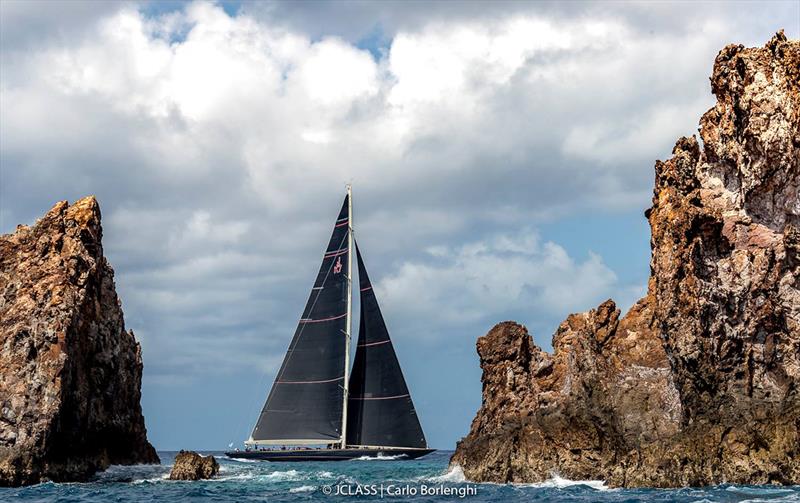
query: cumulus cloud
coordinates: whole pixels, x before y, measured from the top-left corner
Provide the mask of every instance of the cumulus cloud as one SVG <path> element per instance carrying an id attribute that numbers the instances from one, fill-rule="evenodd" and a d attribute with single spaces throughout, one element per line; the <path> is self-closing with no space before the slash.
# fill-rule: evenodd
<path id="1" fill-rule="evenodd" d="M 646 203 L 649 178 L 640 167 L 659 153 L 667 153 L 673 137 L 693 131 L 696 117 L 710 101 L 701 84 L 685 97 L 670 64 L 663 64 L 674 45 L 710 57 L 681 62 L 681 72 L 704 76 L 724 30 L 713 26 L 686 38 L 682 33 L 644 38 L 618 18 L 569 20 L 518 14 L 485 22 L 448 23 L 441 21 L 395 36 L 385 57 L 377 60 L 369 52 L 335 37 L 317 40 L 243 15 L 233 17 L 211 4 L 195 3 L 176 13 L 149 19 L 130 6 L 97 21 L 87 33 L 71 43 L 45 47 L 33 54 L 5 54 L 5 74 L 11 75 L 3 89 L 5 156 L 37 172 L 57 170 L 69 156 L 90 169 L 105 161 L 123 158 L 147 180 L 174 185 L 197 182 L 223 171 L 262 207 L 289 213 L 307 205 L 298 192 L 317 199 L 350 178 L 375 201 L 397 201 L 401 192 L 425 185 L 429 190 L 414 201 L 434 211 L 442 208 L 485 215 L 493 200 L 479 207 L 474 204 L 476 187 L 488 187 L 496 194 L 507 193 L 528 212 L 551 211 L 575 205 L 563 196 L 581 193 L 584 204 Z M 615 170 L 598 169 L 598 161 L 616 163 Z M 41 143 L 49 149 L 30 154 Z M 521 198 L 522 186 L 531 197 Z M 621 116 L 621 110 L 637 110 Z"/>
<path id="2" fill-rule="evenodd" d="M 610 295 L 629 305 L 646 283 L 646 257 L 638 258 L 642 270 L 611 269 L 586 238 L 555 242 L 535 229 L 586 213 L 609 215 L 604 239 L 614 240 L 627 231 L 615 225 L 615 215 L 640 214 L 650 198 L 653 159 L 667 157 L 676 136 L 693 133 L 699 116 L 712 102 L 706 81 L 716 52 L 728 42 L 761 44 L 797 10 L 796 4 L 729 14 L 717 3 L 700 5 L 688 21 L 683 8 L 645 3 L 594 4 L 441 2 L 424 9 L 393 2 L 245 3 L 238 10 L 200 1 L 162 10 L 159 3 L 67 2 L 47 3 L 2 1 L 0 11 L 0 229 L 5 232 L 42 214 L 55 201 L 96 193 L 103 207 L 106 251 L 115 268 L 127 321 L 143 342 L 149 397 L 173 383 L 205 382 L 242 372 L 271 374 L 280 361 L 305 299 L 347 181 L 355 184 L 356 229 L 392 329 L 398 336 L 398 353 L 437 349 L 442 364 L 457 380 L 474 366 L 471 342 L 499 319 L 514 318 L 531 325 L 542 345 L 568 312 L 588 309 Z M 421 356 L 410 362 L 409 379 L 448 380 L 428 373 Z M 472 408 L 475 393 L 460 395 L 456 410 Z M 433 400 L 442 390 L 431 386 L 419 400 Z M 442 438 L 456 435 L 442 425 Z M 798 27 L 785 26 L 794 37 Z"/>
<path id="3" fill-rule="evenodd" d="M 617 278 L 598 255 L 591 253 L 585 261 L 575 261 L 564 248 L 553 242 L 543 242 L 535 232 L 529 231 L 514 235 L 491 236 L 484 240 L 455 246 L 435 246 L 426 250 L 427 254 L 418 260 L 401 263 L 396 271 L 384 277 L 375 289 L 393 312 L 399 312 L 410 319 L 425 320 L 410 333 L 424 337 L 441 330 L 490 324 L 513 316 L 523 322 L 549 316 L 553 312 L 562 313 L 583 310 L 613 292 L 617 286 Z"/>

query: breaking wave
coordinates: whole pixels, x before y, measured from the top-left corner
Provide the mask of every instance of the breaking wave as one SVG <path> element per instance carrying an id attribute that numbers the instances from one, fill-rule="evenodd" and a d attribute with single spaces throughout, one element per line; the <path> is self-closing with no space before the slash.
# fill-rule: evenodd
<path id="1" fill-rule="evenodd" d="M 259 476 L 259 478 L 264 480 L 271 481 L 297 481 L 304 480 L 307 476 L 307 474 L 302 474 L 296 470 L 290 470 L 288 471 L 275 471 L 268 474 Z"/>
<path id="2" fill-rule="evenodd" d="M 609 489 L 606 485 L 605 481 L 601 480 L 572 480 L 564 478 L 556 474 L 552 474 L 552 478 L 540 483 L 522 484 L 514 484 L 523 487 L 546 488 L 555 488 L 559 489 L 574 486 L 583 486 L 600 491 L 604 491 Z"/>
<path id="3" fill-rule="evenodd" d="M 240 463 L 260 463 L 263 462 L 257 459 L 253 459 L 233 458 L 228 458 L 225 460 Z"/>
<path id="4" fill-rule="evenodd" d="M 419 480 L 424 480 L 432 482 L 438 482 L 461 483 L 466 482 L 463 470 L 459 465 L 455 465 L 443 474 L 436 476 L 419 478 Z"/>

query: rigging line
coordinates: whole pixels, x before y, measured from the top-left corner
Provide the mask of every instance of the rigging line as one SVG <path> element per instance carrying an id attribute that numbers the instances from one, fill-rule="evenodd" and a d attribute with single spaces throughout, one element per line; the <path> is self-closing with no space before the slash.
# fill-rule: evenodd
<path id="1" fill-rule="evenodd" d="M 247 415 L 243 417 L 241 422 L 240 431 L 243 432 L 246 437 L 250 437 L 254 427 L 248 431 L 248 423 L 247 418 L 252 417 L 256 411 L 256 408 L 260 403 L 254 400 L 251 404 Z M 267 382 L 268 375 L 266 371 L 261 372 L 261 373 L 257 389 L 263 390 Z M 260 417 L 260 413 L 256 421 L 256 425 Z"/>
<path id="2" fill-rule="evenodd" d="M 322 280 L 322 287 L 321 285 L 317 291 L 314 287 L 310 290 L 314 293 L 315 289 L 318 295 L 314 298 L 314 301 L 309 309 L 309 312 L 313 310 L 317 303 L 330 273 L 333 268 L 334 261 L 332 260 L 330 266 L 329 264 L 328 269 L 325 273 L 325 276 Z M 287 351 L 287 359 L 292 357 L 289 353 L 294 354 L 294 350 L 300 340 L 300 338 L 303 334 L 303 330 L 307 327 L 303 323 L 297 335 L 297 340 Z M 279 375 L 275 376 L 275 381 L 279 381 L 286 369 L 286 365 L 281 365 Z M 267 379 L 267 373 L 262 374 L 262 382 L 259 388 L 264 389 L 264 383 Z M 259 413 L 255 423 L 250 431 L 255 431 L 256 426 L 261 419 L 261 414 Z M 272 395 L 272 388 L 266 398 L 266 399 L 262 408 L 266 407 L 267 403 Z M 347 237 L 348 232 L 345 232 L 344 237 L 337 248 L 341 248 Z M 253 408 L 257 407 L 259 403 L 254 400 Z M 354 271 L 350 271 L 350 276 L 352 277 Z M 252 411 L 249 417 L 253 417 Z M 350 215 L 347 216 L 348 220 L 350 219 Z M 350 277 L 347 281 L 351 281 Z M 245 425 L 247 420 L 245 417 Z M 322 260 L 325 260 L 324 255 Z"/>

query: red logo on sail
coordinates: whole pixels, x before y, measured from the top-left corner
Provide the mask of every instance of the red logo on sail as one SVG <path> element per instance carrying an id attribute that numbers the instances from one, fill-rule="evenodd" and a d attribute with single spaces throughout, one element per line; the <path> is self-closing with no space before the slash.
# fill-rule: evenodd
<path id="1" fill-rule="evenodd" d="M 341 272 L 342 268 L 341 257 L 338 257 L 337 260 L 336 264 L 334 266 L 333 270 L 334 274 L 337 274 Z"/>

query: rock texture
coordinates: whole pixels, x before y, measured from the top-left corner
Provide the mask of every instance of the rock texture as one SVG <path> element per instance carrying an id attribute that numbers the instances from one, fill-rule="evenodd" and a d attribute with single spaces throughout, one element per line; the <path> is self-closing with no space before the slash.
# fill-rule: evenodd
<path id="1" fill-rule="evenodd" d="M 159 459 L 146 437 L 146 431 L 140 405 L 140 389 L 142 368 L 141 351 L 133 333 L 125 330 L 122 311 L 115 291 L 113 270 L 103 256 L 100 207 L 94 197 L 86 197 L 71 206 L 65 201 L 58 203 L 32 227 L 18 226 L 16 233 L 0 236 L 0 485 L 13 486 L 31 484 L 45 480 L 62 481 L 81 481 L 112 464 L 158 463 Z"/>
<path id="2" fill-rule="evenodd" d="M 495 326 L 477 345 L 483 371 L 483 403 L 468 435 L 459 443 L 451 463 L 460 465 L 470 480 L 502 482 L 536 482 L 557 474 L 574 479 L 604 479 L 614 486 L 676 486 L 727 483 L 758 484 L 800 484 L 800 41 L 788 41 L 781 31 L 761 49 L 729 45 L 717 55 L 710 84 L 718 102 L 700 119 L 701 146 L 695 137 L 678 139 L 671 160 L 657 163 L 653 205 L 646 213 L 652 230 L 651 276 L 647 294 L 623 318 L 611 300 L 586 313 L 572 315 L 562 323 L 553 339 L 553 355 L 536 348 L 524 327 L 508 321 Z"/>
<path id="3" fill-rule="evenodd" d="M 215 476 L 219 470 L 219 465 L 214 456 L 202 456 L 195 452 L 181 450 L 175 459 L 175 463 L 170 473 L 169 479 L 174 480 L 192 480 L 209 479 Z"/>

